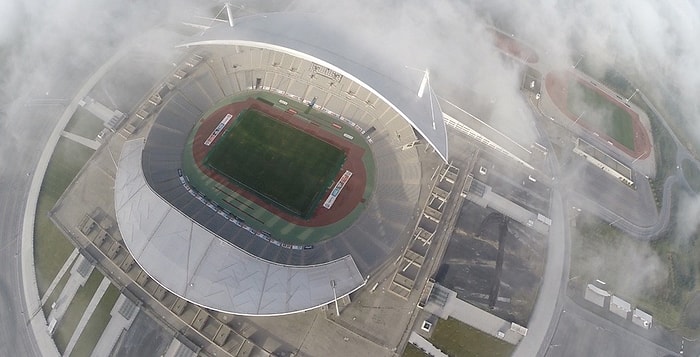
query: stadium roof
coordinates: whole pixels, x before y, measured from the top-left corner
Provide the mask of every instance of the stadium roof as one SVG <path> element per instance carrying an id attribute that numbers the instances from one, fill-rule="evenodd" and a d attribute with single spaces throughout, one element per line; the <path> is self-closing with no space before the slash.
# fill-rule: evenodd
<path id="1" fill-rule="evenodd" d="M 320 64 L 346 76 L 361 85 L 386 102 L 416 129 L 434 148 L 443 159 L 447 161 L 448 151 L 446 130 L 438 100 L 428 82 L 423 96 L 417 96 L 426 72 L 413 68 L 409 58 L 398 58 L 392 51 L 372 51 L 365 41 L 353 37 L 351 25 L 334 23 L 320 15 L 301 13 L 268 13 L 235 19 L 235 25 L 231 28 L 228 23 L 215 25 L 182 46 L 208 45 L 236 45 L 263 48 L 282 52 Z"/>
<path id="2" fill-rule="evenodd" d="M 352 257 L 348 255 L 323 264 L 304 266 L 290 266 L 267 261 L 254 256 L 235 246 L 224 241 L 176 209 L 155 193 L 145 180 L 142 167 L 143 138 L 126 142 L 123 147 L 115 181 L 115 210 L 123 241 L 138 264 L 154 279 L 169 290 L 184 299 L 213 310 L 242 315 L 280 315 L 308 310 L 333 302 L 335 294 L 340 298 L 363 286 L 365 282 Z M 335 281 L 335 292 L 330 282 Z"/>

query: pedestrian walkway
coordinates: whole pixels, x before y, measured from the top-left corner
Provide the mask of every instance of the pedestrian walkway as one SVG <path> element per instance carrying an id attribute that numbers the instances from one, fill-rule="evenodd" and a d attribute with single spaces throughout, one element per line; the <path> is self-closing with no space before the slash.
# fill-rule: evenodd
<path id="1" fill-rule="evenodd" d="M 61 136 L 92 149 L 96 150 L 100 147 L 100 143 L 94 140 L 88 139 L 78 135 L 65 131 L 61 132 Z"/>
<path id="2" fill-rule="evenodd" d="M 69 278 L 56 301 L 52 304 L 48 319 L 49 333 L 53 334 L 55 328 L 62 318 L 71 302 L 76 294 L 79 288 L 83 286 L 95 267 L 86 259 L 81 254 L 73 265 L 71 269 Z"/>
<path id="3" fill-rule="evenodd" d="M 456 292 L 436 284 L 430 299 L 426 305 L 425 310 L 443 319 L 452 317 L 481 331 L 514 345 L 517 345 L 520 341 L 527 333 L 527 329 L 516 324 L 511 323 L 485 311 L 458 298 Z"/>
<path id="4" fill-rule="evenodd" d="M 197 357 L 197 352 L 191 349 L 181 342 L 175 337 L 174 337 L 165 354 L 164 353 L 164 357 Z"/>
<path id="5" fill-rule="evenodd" d="M 81 318 L 62 356 L 70 356 L 71 353 L 89 320 L 96 308 L 98 304 L 101 300 L 107 289 L 110 285 L 110 280 L 106 277 L 104 277 L 99 286 L 88 305 Z"/>
<path id="6" fill-rule="evenodd" d="M 66 272 L 70 267 L 73 262 L 74 262 L 78 255 L 78 250 L 74 249 L 51 283 L 41 300 L 40 304 L 43 306 L 51 295 L 53 291 Z"/>
<path id="7" fill-rule="evenodd" d="M 90 91 L 115 63 L 128 53 L 131 45 L 126 45 L 120 49 L 100 67 L 83 85 L 58 120 L 55 127 L 47 141 L 36 166 L 27 197 L 27 204 L 23 215 L 22 232 L 21 264 L 22 287 L 27 311 L 33 311 L 40 312 L 41 308 L 36 279 L 36 269 L 34 263 L 34 231 L 39 192 L 51 157 L 60 138 L 60 134 L 74 114 L 78 106 L 78 102 L 87 95 Z M 47 330 L 48 322 L 43 313 L 34 313 L 29 320 L 37 346 L 41 352 L 41 356 L 58 356 L 59 354 L 55 344 Z"/>
<path id="8" fill-rule="evenodd" d="M 415 332 L 411 332 L 411 334 L 409 338 L 409 342 L 428 354 L 435 357 L 448 357 L 448 355 L 444 353 L 430 342 Z"/>
<path id="9" fill-rule="evenodd" d="M 547 234 L 549 230 L 549 226 L 539 220 L 537 213 L 532 212 L 494 192 L 493 192 L 491 186 L 483 185 L 485 189 L 481 194 L 475 194 L 471 192 L 466 192 L 465 194 L 467 199 L 483 207 L 489 207 L 528 227 L 532 228 L 538 232 L 543 234 Z"/>
<path id="10" fill-rule="evenodd" d="M 108 356 L 111 352 L 122 333 L 129 328 L 137 315 L 141 308 L 122 294 L 118 298 L 110 313 L 111 318 L 108 324 L 102 333 L 98 342 L 92 352 L 91 356 L 95 357 Z"/>

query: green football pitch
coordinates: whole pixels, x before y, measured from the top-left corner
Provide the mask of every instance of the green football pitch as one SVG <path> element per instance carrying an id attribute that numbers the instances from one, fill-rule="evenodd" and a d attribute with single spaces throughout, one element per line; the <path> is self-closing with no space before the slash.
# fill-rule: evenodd
<path id="1" fill-rule="evenodd" d="M 204 164 L 265 200 L 291 213 L 308 219 L 337 174 L 346 157 L 343 151 L 313 136 L 255 110 L 250 109 L 240 113 L 234 122 L 205 158 Z"/>
<path id="2" fill-rule="evenodd" d="M 606 96 L 582 83 L 575 79 L 569 79 L 567 102 L 568 111 L 575 116 L 580 116 L 580 120 L 600 130 L 605 134 L 629 149 L 635 151 L 634 136 L 634 128 L 631 116 L 627 111 L 609 100 Z"/>

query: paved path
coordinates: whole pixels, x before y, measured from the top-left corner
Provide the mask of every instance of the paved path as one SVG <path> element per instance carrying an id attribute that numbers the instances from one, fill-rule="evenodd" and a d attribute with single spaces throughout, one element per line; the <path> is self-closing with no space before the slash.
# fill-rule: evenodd
<path id="1" fill-rule="evenodd" d="M 124 304 L 129 304 L 128 298 L 124 295 L 120 295 L 117 300 L 110 313 L 110 319 L 101 336 L 92 352 L 91 356 L 96 357 L 108 356 L 113 351 L 114 346 L 124 330 L 128 330 L 140 310 L 137 306 L 127 320 L 119 311 L 122 308 Z"/>
<path id="2" fill-rule="evenodd" d="M 509 217 L 525 226 L 530 227 L 540 233 L 545 235 L 548 234 L 549 227 L 537 219 L 537 213 L 532 212 L 504 197 L 492 191 L 490 186 L 485 185 L 486 189 L 482 197 L 469 193 L 467 195 L 470 200 L 480 205 L 489 207 Z"/>
<path id="3" fill-rule="evenodd" d="M 87 324 L 89 319 L 93 314 L 98 304 L 101 300 L 107 289 L 111 283 L 108 277 L 103 277 L 101 283 L 92 298 L 84 312 L 82 317 L 73 333 L 65 350 L 62 356 L 70 356 L 77 341 Z"/>
<path id="4" fill-rule="evenodd" d="M 117 61 L 127 54 L 129 47 L 125 46 L 120 49 L 95 72 L 83 85 L 60 117 L 39 158 L 30 186 L 24 213 L 22 228 L 21 251 L 21 266 L 22 286 L 25 298 L 26 311 L 32 312 L 29 322 L 34 333 L 34 337 L 42 356 L 58 356 L 59 352 L 47 329 L 47 321 L 41 311 L 40 298 L 38 292 L 34 262 L 34 231 L 35 217 L 41 184 L 46 173 L 49 161 L 57 144 L 62 132 L 77 109 L 79 101 L 88 94 L 98 82 Z"/>
<path id="5" fill-rule="evenodd" d="M 524 337 L 511 329 L 511 323 L 458 298 L 456 292 L 448 289 L 436 284 L 433 291 L 439 289 L 440 293 L 447 293 L 447 300 L 443 307 L 431 301 L 426 304 L 425 310 L 445 320 L 450 316 L 464 323 L 496 338 L 501 339 L 513 345 L 517 345 Z M 498 335 L 503 332 L 503 336 Z"/>
<path id="6" fill-rule="evenodd" d="M 61 136 L 92 149 L 95 150 L 99 149 L 101 143 L 98 142 L 94 140 L 88 139 L 78 135 L 65 131 L 61 132 Z"/>
<path id="7" fill-rule="evenodd" d="M 550 230 L 545 269 L 543 276 L 543 282 L 528 325 L 528 334 L 517 347 L 513 355 L 515 357 L 529 357 L 539 355 L 540 347 L 547 346 L 556 327 L 550 328 L 551 323 L 558 320 L 561 309 L 561 302 L 558 296 L 565 296 L 566 282 L 568 277 L 569 257 L 567 250 L 569 238 L 567 211 L 565 202 L 558 189 L 553 189 L 550 212 L 552 220 Z"/>
<path id="8" fill-rule="evenodd" d="M 419 335 L 415 332 L 411 332 L 410 336 L 408 341 L 429 354 L 435 357 L 448 357 L 448 355 L 444 353 L 423 337 Z"/>
<path id="9" fill-rule="evenodd" d="M 74 262 L 78 255 L 78 250 L 74 249 L 57 274 L 44 294 L 40 302 L 40 305 L 44 305 L 53 292 L 53 291 L 66 272 L 71 266 L 72 263 Z"/>
<path id="10" fill-rule="evenodd" d="M 85 283 L 92 272 L 94 266 L 89 266 L 88 270 L 84 272 L 84 276 L 77 271 L 81 264 L 87 263 L 84 257 L 81 255 L 72 266 L 70 276 L 59 296 L 54 303 L 47 319 L 49 324 L 55 320 L 60 324 L 62 318 L 77 292 Z M 54 331 L 50 331 L 52 335 Z"/>
<path id="11" fill-rule="evenodd" d="M 518 346 L 513 356 L 533 356 L 545 354 L 547 349 L 557 329 L 557 323 L 562 315 L 569 272 L 570 246 L 567 212 L 568 205 L 565 196 L 571 193 L 579 206 L 588 205 L 588 210 L 599 213 L 603 218 L 613 222 L 615 226 L 631 234 L 644 238 L 653 238 L 665 230 L 669 222 L 671 201 L 671 190 L 679 178 L 672 174 L 664 183 L 664 190 L 662 207 L 656 219 L 644 227 L 632 223 L 586 197 L 578 195 L 565 187 L 559 187 L 555 184 L 553 188 L 550 212 L 553 224 L 550 230 L 547 260 L 543 277 L 543 284 L 541 288 L 528 325 L 529 331 L 527 336 Z M 559 176 L 560 167 L 555 155 L 550 155 L 549 165 L 555 176 Z M 679 147 L 679 154 L 686 151 L 665 122 L 661 120 L 673 137 Z M 641 96 L 658 116 L 662 118 L 643 93 L 639 92 Z M 548 140 L 546 140 L 549 152 L 554 153 Z"/>

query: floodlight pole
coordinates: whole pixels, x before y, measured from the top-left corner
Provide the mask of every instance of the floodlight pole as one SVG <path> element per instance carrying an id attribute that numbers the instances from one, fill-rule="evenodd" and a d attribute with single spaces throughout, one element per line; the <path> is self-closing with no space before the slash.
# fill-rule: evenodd
<path id="1" fill-rule="evenodd" d="M 626 102 L 629 102 L 639 91 L 639 89 L 635 89 L 635 91 L 631 96 L 626 99 Z"/>
<path id="2" fill-rule="evenodd" d="M 581 118 L 585 113 L 585 111 L 583 111 L 576 119 L 574 122 L 575 125 Z"/>
<path id="3" fill-rule="evenodd" d="M 584 57 L 584 55 L 580 55 L 579 60 L 578 58 L 577 62 L 571 67 L 575 69 L 582 60 Z"/>
<path id="4" fill-rule="evenodd" d="M 417 95 L 421 99 L 423 95 L 426 88 L 429 84 L 429 70 L 427 69 L 423 70 L 406 65 L 404 65 L 405 68 L 418 71 L 423 73 L 423 77 L 421 81 Z"/>
<path id="5" fill-rule="evenodd" d="M 423 96 L 427 86 L 429 93 L 429 98 L 431 109 L 431 114 L 432 124 L 433 130 L 436 130 L 436 124 L 434 115 L 434 108 L 432 94 L 432 89 L 430 85 L 429 71 L 427 68 L 423 70 L 405 65 L 404 66 L 405 68 L 423 72 L 423 77 L 421 81 L 417 95 L 421 99 Z"/>
<path id="6" fill-rule="evenodd" d="M 428 85 L 429 77 L 429 71 L 426 69 L 423 77 L 417 94 L 419 98 L 422 98 L 423 95 L 426 87 Z"/>
<path id="7" fill-rule="evenodd" d="M 232 8 L 231 9 L 231 5 L 228 1 L 225 5 L 226 10 L 227 12 L 228 22 L 230 27 L 234 27 L 234 20 Z"/>
<path id="8" fill-rule="evenodd" d="M 335 307 L 336 311 L 336 316 L 338 316 L 340 315 L 339 310 L 337 299 L 336 290 L 336 285 L 335 280 L 331 280 L 330 283 L 333 290 Z"/>

